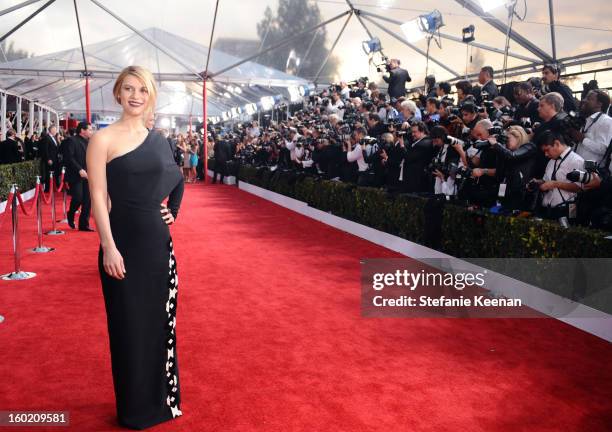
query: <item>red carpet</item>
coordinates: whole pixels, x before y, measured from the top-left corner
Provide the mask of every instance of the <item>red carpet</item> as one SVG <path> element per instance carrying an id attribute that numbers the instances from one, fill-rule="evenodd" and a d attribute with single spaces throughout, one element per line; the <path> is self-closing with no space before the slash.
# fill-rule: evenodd
<path id="1" fill-rule="evenodd" d="M 513 320 L 369 319 L 360 318 L 359 258 L 399 256 L 382 248 L 309 219 L 230 186 L 188 185 L 178 222 L 172 229 L 180 277 L 177 328 L 183 416 L 151 430 L 205 431 L 609 431 L 612 422 L 612 344 L 552 319 Z M 0 328 L 2 352 L 0 410 L 69 410 L 72 431 L 116 430 L 113 393 L 103 300 L 96 266 L 98 234 L 71 231 L 60 237 L 45 236 L 45 244 L 58 248 L 53 254 L 24 256 L 21 269 L 37 272 L 37 278 L 20 282 L 0 282 L 0 314 L 6 317 Z M 0 231 L 0 274 L 13 270 L 8 223 Z M 35 246 L 34 220 L 22 218 L 22 248 Z"/>

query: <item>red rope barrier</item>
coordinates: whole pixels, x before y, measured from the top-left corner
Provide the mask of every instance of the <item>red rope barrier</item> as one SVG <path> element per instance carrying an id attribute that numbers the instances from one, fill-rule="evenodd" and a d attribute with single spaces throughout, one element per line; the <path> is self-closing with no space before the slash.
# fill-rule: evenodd
<path id="1" fill-rule="evenodd" d="M 62 172 L 60 180 L 60 186 L 55 190 L 59 193 L 62 192 L 63 189 L 65 184 L 64 183 L 64 172 Z"/>
<path id="2" fill-rule="evenodd" d="M 7 199 L 7 203 L 3 214 L 0 214 L 0 228 L 1 228 L 5 219 L 7 214 L 11 213 L 13 197 L 14 197 L 14 193 L 10 192 Z"/>
<path id="3" fill-rule="evenodd" d="M 27 216 L 31 215 L 34 209 L 39 193 L 41 185 L 37 183 L 35 190 L 35 195 L 29 208 L 30 209 L 26 209 L 21 193 L 18 190 L 18 198 L 22 212 L 25 216 Z"/>
<path id="4" fill-rule="evenodd" d="M 42 198 L 45 204 L 51 204 L 51 195 L 52 191 L 49 191 L 48 193 L 48 197 L 47 197 L 42 189 L 42 184 L 41 187 L 41 192 Z M 53 185 L 50 186 L 53 187 Z"/>
<path id="5" fill-rule="evenodd" d="M 26 209 L 21 193 L 18 190 L 17 192 L 17 196 L 19 203 L 19 207 L 21 208 L 22 212 L 25 216 L 29 216 L 32 209 L 32 206 L 30 206 L 30 210 Z"/>

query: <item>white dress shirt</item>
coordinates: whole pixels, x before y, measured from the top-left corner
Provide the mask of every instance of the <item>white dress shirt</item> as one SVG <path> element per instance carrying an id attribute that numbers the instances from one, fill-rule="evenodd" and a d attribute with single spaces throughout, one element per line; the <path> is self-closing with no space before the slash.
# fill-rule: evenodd
<path id="1" fill-rule="evenodd" d="M 587 118 L 585 126 L 583 129 L 584 137 L 583 141 L 577 146 L 576 152 L 585 160 L 591 160 L 599 163 L 602 159 L 612 138 L 612 118 L 605 114 L 598 112 Z"/>
<path id="2" fill-rule="evenodd" d="M 357 162 L 358 166 L 358 172 L 366 172 L 369 166 L 368 163 L 364 160 L 363 151 L 360 145 L 358 143 L 353 150 L 347 152 L 347 158 L 348 162 Z M 366 153 L 369 157 L 371 150 L 371 145 L 368 144 L 366 147 Z"/>
<path id="3" fill-rule="evenodd" d="M 557 160 L 549 160 L 546 167 L 543 180 L 548 181 L 554 180 L 566 183 L 572 183 L 566 179 L 566 175 L 575 169 L 583 170 L 584 164 L 584 159 L 579 155 L 568 147 Z M 542 207 L 555 207 L 567 201 L 572 201 L 576 198 L 576 193 L 554 188 L 543 193 L 542 202 Z M 574 183 L 581 186 L 579 182 Z M 555 178 L 553 180 L 553 174 L 555 174 Z"/>

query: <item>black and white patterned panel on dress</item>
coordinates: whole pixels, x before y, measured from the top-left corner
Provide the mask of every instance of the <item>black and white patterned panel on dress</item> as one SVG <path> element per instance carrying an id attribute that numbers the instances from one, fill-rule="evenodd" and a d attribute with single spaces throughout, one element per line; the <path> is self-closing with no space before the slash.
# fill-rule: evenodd
<path id="1" fill-rule="evenodd" d="M 176 363 L 175 354 L 176 340 L 175 336 L 178 281 L 178 275 L 172 240 L 171 238 L 168 243 L 169 257 L 169 266 L 168 281 L 169 297 L 166 304 L 167 320 L 166 324 L 168 333 L 167 340 L 167 360 L 166 364 L 167 400 L 167 404 L 170 408 L 174 419 L 182 414 L 178 404 L 178 378 L 176 374 Z"/>

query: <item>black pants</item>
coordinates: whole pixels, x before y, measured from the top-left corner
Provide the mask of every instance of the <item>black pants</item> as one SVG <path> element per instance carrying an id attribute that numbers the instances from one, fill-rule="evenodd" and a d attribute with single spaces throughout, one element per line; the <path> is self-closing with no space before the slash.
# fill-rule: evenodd
<path id="1" fill-rule="evenodd" d="M 213 179 L 212 183 L 216 183 L 217 175 L 218 174 L 220 174 L 220 183 L 223 184 L 224 177 L 226 174 L 226 161 L 223 161 L 215 160 L 214 168 L 214 172 Z"/>
<path id="2" fill-rule="evenodd" d="M 84 228 L 89 227 L 89 222 L 91 203 L 89 189 L 87 180 L 82 179 L 74 182 L 70 182 L 70 190 L 71 200 L 69 209 L 67 215 L 69 221 L 73 221 L 77 209 L 81 208 L 79 219 L 78 228 Z"/>

